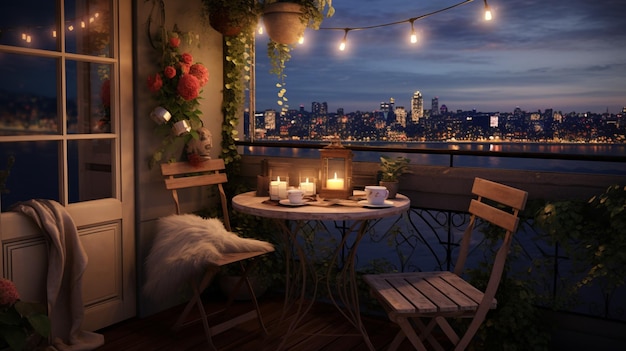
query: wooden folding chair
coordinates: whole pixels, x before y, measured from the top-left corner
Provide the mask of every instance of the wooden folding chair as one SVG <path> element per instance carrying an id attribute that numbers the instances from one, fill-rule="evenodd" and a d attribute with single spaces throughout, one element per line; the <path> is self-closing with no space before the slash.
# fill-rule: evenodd
<path id="1" fill-rule="evenodd" d="M 471 192 L 478 197 L 472 200 L 469 207 L 470 219 L 469 224 L 463 236 L 454 272 L 418 272 L 365 275 L 364 279 L 369 285 L 373 294 L 385 308 L 391 321 L 397 323 L 401 329 L 389 347 L 390 350 L 396 350 L 406 336 L 417 350 L 426 350 L 426 341 L 436 350 L 443 350 L 442 344 L 431 334 L 438 326 L 454 346 L 454 350 L 464 350 L 468 345 L 483 322 L 489 309 L 494 309 L 497 305 L 495 295 L 502 276 L 506 258 L 509 251 L 513 233 L 517 230 L 519 220 L 518 213 L 525 208 L 528 192 L 476 177 Z M 485 292 L 481 292 L 461 277 L 469 249 L 472 234 L 477 217 L 502 228 L 505 232 L 497 252 Z M 473 318 L 461 338 L 445 318 Z"/>
<path id="2" fill-rule="evenodd" d="M 192 280 L 193 295 L 174 325 L 173 330 L 179 330 L 182 326 L 199 321 L 198 320 L 186 321 L 187 317 L 193 306 L 197 306 L 207 339 L 212 349 L 216 349 L 212 341 L 212 336 L 218 334 L 246 321 L 256 318 L 263 333 L 268 334 L 263 322 L 258 303 L 252 286 L 247 275 L 259 260 L 249 260 L 268 253 L 269 252 L 242 252 L 240 253 L 225 253 L 219 261 L 207 266 L 204 274 L 199 281 Z M 176 207 L 176 214 L 181 214 L 178 192 L 178 189 L 211 185 L 216 185 L 218 189 L 222 206 L 224 227 L 231 232 L 226 196 L 222 185 L 227 182 L 227 177 L 224 172 L 225 166 L 223 159 L 209 160 L 202 161 L 199 165 L 192 165 L 187 162 L 166 163 L 161 165 L 161 171 L 165 179 L 166 189 L 171 190 Z M 209 285 L 216 274 L 223 266 L 238 263 L 241 269 L 241 278 L 230 295 L 224 308 L 208 314 L 202 302 L 201 294 Z M 233 302 L 237 291 L 245 283 L 250 294 L 254 309 L 215 325 L 209 326 L 209 318 L 219 314 L 223 314 Z M 245 265 L 244 261 L 251 261 Z"/>

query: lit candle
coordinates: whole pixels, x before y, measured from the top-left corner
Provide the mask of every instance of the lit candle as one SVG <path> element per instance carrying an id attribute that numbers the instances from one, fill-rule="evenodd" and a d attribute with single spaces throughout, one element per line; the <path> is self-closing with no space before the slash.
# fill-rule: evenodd
<path id="1" fill-rule="evenodd" d="M 331 178 L 327 179 L 327 189 L 336 190 L 343 190 L 344 188 L 344 179 L 342 178 L 337 178 L 337 175 L 335 171 L 334 178 Z"/>
<path id="2" fill-rule="evenodd" d="M 271 181 L 270 184 L 270 199 L 272 200 L 276 200 L 283 199 L 287 197 L 287 182 L 283 181 L 280 181 L 280 176 L 279 178 L 278 176 L 276 181 Z"/>
<path id="3" fill-rule="evenodd" d="M 308 195 L 315 195 L 316 191 L 314 182 L 309 182 L 309 178 L 307 177 L 305 182 L 301 182 L 300 185 L 300 189 L 304 191 L 305 196 Z"/>

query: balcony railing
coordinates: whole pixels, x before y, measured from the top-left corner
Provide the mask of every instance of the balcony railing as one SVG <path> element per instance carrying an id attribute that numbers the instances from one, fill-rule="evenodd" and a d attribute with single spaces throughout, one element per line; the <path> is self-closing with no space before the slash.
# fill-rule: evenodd
<path id="1" fill-rule="evenodd" d="M 371 152 L 377 157 L 381 154 L 424 155 L 434 155 L 449 161 L 435 165 L 411 164 L 411 174 L 405 175 L 400 191 L 411 199 L 411 209 L 404 215 L 371 223 L 365 239 L 359 245 L 358 267 L 364 270 L 376 270 L 383 266 L 400 271 L 451 269 L 455 261 L 458 244 L 467 220 L 464 210 L 467 206 L 472 180 L 477 176 L 512 185 L 529 191 L 529 199 L 561 200 L 572 199 L 585 199 L 602 192 L 611 184 L 626 185 L 626 155 L 582 155 L 453 150 L 415 149 L 350 145 L 354 153 L 369 153 L 369 161 L 360 161 L 357 154 L 354 170 L 357 186 L 370 184 L 376 180 L 377 162 L 372 162 Z M 529 219 L 521 227 L 516 236 L 517 249 L 510 261 L 514 272 L 533 281 L 538 292 L 543 298 L 540 303 L 547 306 L 557 306 L 568 311 L 611 320 L 626 322 L 626 286 L 607 294 L 599 283 L 580 289 L 576 297 L 580 300 L 574 305 L 559 305 L 563 301 L 569 301 L 568 290 L 579 277 L 572 273 L 572 263 L 559 246 L 548 243 L 543 233 L 537 231 Z M 267 159 L 271 162 L 292 163 L 294 168 L 311 163 L 311 158 L 315 158 L 315 150 L 325 145 L 278 142 L 239 142 L 239 146 L 244 147 L 243 174 L 253 185 L 262 160 Z M 571 170 L 547 171 L 527 169 L 502 169 L 495 167 L 468 166 L 463 157 L 507 158 L 520 163 L 524 160 L 543 162 L 554 160 L 586 163 L 595 174 L 577 167 Z M 325 224 L 330 238 L 351 234 L 345 232 L 346 224 L 338 222 Z M 471 251 L 474 268 L 482 259 L 486 240 L 478 239 Z"/>

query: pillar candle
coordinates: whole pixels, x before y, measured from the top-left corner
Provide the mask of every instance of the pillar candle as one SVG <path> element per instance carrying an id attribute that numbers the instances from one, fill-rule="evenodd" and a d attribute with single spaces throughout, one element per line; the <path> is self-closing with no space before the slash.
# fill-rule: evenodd
<path id="1" fill-rule="evenodd" d="M 287 198 L 287 182 L 285 181 L 281 181 L 279 176 L 276 181 L 271 181 L 269 190 L 270 192 L 270 199 L 273 200 L 278 200 L 282 199 Z"/>
<path id="2" fill-rule="evenodd" d="M 340 190 L 344 189 L 344 179 L 342 178 L 337 178 L 337 174 L 335 172 L 334 178 L 331 178 L 327 179 L 327 184 L 326 188 L 329 189 L 336 190 Z"/>
<path id="3" fill-rule="evenodd" d="M 315 195 L 316 191 L 314 182 L 309 182 L 309 178 L 306 178 L 306 181 L 300 183 L 300 189 L 304 191 L 305 196 L 311 195 Z"/>

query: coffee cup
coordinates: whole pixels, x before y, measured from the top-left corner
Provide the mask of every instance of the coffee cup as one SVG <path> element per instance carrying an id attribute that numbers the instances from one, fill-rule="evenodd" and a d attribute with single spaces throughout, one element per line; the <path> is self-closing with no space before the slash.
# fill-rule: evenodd
<path id="1" fill-rule="evenodd" d="M 304 191 L 300 189 L 291 189 L 287 191 L 287 197 L 290 203 L 295 205 L 302 204 L 304 201 Z"/>
<path id="2" fill-rule="evenodd" d="M 383 205 L 389 194 L 389 192 L 387 188 L 383 186 L 366 186 L 365 189 L 366 197 L 368 204 L 373 205 Z"/>

